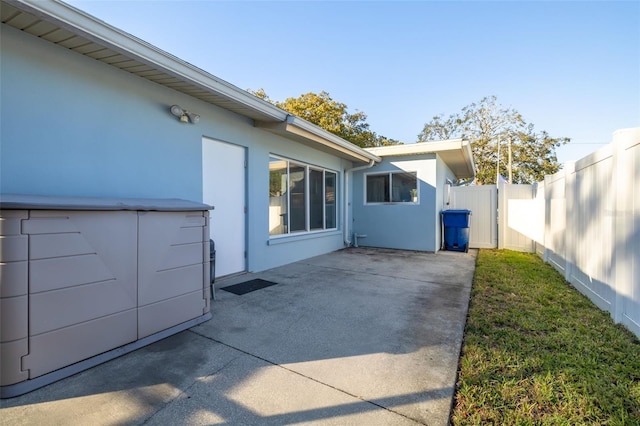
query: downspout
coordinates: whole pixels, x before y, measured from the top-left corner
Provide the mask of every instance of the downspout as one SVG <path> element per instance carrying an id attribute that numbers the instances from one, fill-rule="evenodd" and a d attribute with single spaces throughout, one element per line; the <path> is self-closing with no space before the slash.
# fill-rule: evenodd
<path id="1" fill-rule="evenodd" d="M 344 175 L 345 186 L 344 193 L 345 194 L 344 199 L 344 243 L 346 247 L 351 246 L 351 242 L 349 238 L 349 232 L 350 226 L 349 215 L 348 210 L 349 212 L 349 177 L 352 171 L 357 171 L 362 170 L 370 168 L 375 164 L 375 160 L 371 159 L 369 164 L 363 166 L 359 166 L 348 169 L 345 170 Z"/>

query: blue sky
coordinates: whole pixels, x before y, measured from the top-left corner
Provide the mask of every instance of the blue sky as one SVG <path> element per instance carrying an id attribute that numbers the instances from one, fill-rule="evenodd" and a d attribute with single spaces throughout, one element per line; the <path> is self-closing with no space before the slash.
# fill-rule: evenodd
<path id="1" fill-rule="evenodd" d="M 640 126 L 640 2 L 636 1 L 463 1 L 352 1 L 346 2 L 310 1 L 131 1 L 67 0 L 71 4 L 241 88 L 264 89 L 272 99 L 279 100 L 309 92 L 329 91 L 332 98 L 366 114 L 373 132 L 408 143 L 414 142 L 426 122 L 438 113 L 451 114 L 487 95 L 496 95 L 501 105 L 517 109 L 528 122 L 556 137 L 569 136 L 573 142 L 557 151 L 560 162 L 578 159 L 611 141 L 613 130 Z"/>

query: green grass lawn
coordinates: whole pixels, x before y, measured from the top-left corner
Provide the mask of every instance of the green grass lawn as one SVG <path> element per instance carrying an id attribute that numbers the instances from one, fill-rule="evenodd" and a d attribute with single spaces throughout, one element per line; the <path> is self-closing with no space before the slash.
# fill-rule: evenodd
<path id="1" fill-rule="evenodd" d="M 586 424 L 609 425 L 640 425 L 640 341 L 624 327 L 614 324 L 608 313 L 600 310 L 572 287 L 552 268 L 535 255 L 499 250 L 479 250 L 463 346 L 452 419 L 453 425 L 482 424 L 534 425 L 545 424 L 573 425 Z"/>

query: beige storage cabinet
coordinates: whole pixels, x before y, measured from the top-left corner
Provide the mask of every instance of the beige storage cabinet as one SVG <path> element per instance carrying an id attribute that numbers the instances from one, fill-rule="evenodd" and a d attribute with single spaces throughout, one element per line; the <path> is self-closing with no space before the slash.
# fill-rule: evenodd
<path id="1" fill-rule="evenodd" d="M 5 398 L 20 395 L 186 329 L 210 318 L 209 205 L 181 200 L 81 198 L 15 195 L 0 195 L 0 397 Z"/>

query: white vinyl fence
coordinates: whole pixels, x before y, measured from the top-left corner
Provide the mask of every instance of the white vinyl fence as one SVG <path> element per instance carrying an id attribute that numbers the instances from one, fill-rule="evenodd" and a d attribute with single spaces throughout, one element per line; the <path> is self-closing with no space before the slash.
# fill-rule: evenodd
<path id="1" fill-rule="evenodd" d="M 616 322 L 621 322 L 640 338 L 640 128 L 616 130 L 612 143 L 576 162 L 566 163 L 564 169 L 533 186 L 523 185 L 504 185 L 499 188 L 499 247 L 539 253 L 573 285 L 599 307 L 609 312 Z"/>
<path id="2" fill-rule="evenodd" d="M 500 183 L 498 191 L 498 221 L 499 225 L 498 230 L 498 248 L 505 248 L 518 251 L 527 252 L 534 252 L 534 240 L 540 239 L 542 232 L 542 221 L 543 217 L 541 213 L 542 207 L 537 205 L 532 199 L 533 189 L 533 185 L 515 185 Z"/>
<path id="3" fill-rule="evenodd" d="M 535 211 L 537 215 L 533 218 L 534 211 L 531 204 L 533 185 L 508 185 L 500 182 L 499 188 L 495 185 L 478 185 L 455 187 L 450 188 L 450 209 L 466 209 L 472 212 L 470 217 L 469 248 L 504 248 L 526 252 L 532 252 L 536 243 L 543 236 L 544 216 L 544 199 L 539 200 L 535 205 Z"/>

